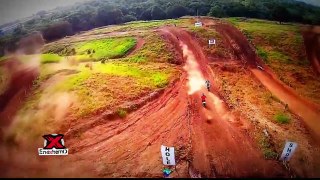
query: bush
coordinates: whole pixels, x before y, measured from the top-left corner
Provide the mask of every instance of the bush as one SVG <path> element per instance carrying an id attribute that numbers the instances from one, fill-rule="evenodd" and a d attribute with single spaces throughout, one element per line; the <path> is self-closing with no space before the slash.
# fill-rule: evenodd
<path id="1" fill-rule="evenodd" d="M 266 160 L 267 159 L 275 159 L 277 157 L 277 153 L 273 150 L 270 139 L 264 136 L 263 136 L 261 140 L 260 138 L 260 145 L 262 148 L 263 154 Z"/>
<path id="2" fill-rule="evenodd" d="M 127 112 L 123 109 L 119 109 L 118 111 L 117 109 L 117 113 L 120 118 L 125 118 L 127 116 Z"/>
<path id="3" fill-rule="evenodd" d="M 263 152 L 265 159 L 275 159 L 277 157 L 277 153 L 270 149 L 264 149 Z"/>
<path id="4" fill-rule="evenodd" d="M 268 54 L 263 48 L 259 47 L 257 49 L 257 53 L 259 56 L 260 57 L 264 60 L 264 62 L 268 63 Z"/>
<path id="5" fill-rule="evenodd" d="M 288 115 L 281 113 L 277 113 L 274 117 L 277 122 L 283 124 L 289 123 L 290 121 L 290 117 Z"/>

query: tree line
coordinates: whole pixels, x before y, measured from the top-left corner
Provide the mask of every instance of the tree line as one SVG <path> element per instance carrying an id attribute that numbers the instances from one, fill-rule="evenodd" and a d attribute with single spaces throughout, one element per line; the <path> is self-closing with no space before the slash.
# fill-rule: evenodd
<path id="1" fill-rule="evenodd" d="M 22 37 L 35 31 L 40 31 L 46 41 L 51 41 L 83 31 L 89 30 L 96 27 L 122 23 L 139 20 L 157 20 L 173 18 L 178 18 L 182 16 L 189 15 L 195 16 L 195 15 L 219 17 L 241 17 L 256 18 L 274 20 L 281 22 L 294 22 L 320 25 L 320 8 L 315 6 L 309 5 L 303 2 L 299 2 L 292 0 L 94 0 L 84 3 L 77 3 L 76 5 L 66 8 L 56 8 L 53 12 L 49 14 L 44 11 L 38 12 L 36 17 L 16 27 L 11 34 L 4 35 L 0 39 L 0 55 L 3 55 L 6 48 L 9 52 L 15 49 L 17 41 Z"/>

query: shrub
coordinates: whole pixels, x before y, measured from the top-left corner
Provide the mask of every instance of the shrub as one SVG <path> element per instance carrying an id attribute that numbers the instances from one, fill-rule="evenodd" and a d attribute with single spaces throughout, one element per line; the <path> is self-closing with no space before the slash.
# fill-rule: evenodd
<path id="1" fill-rule="evenodd" d="M 257 49 L 257 53 L 259 56 L 260 57 L 264 60 L 264 62 L 268 63 L 268 54 L 263 48 L 259 47 Z"/>
<path id="2" fill-rule="evenodd" d="M 277 122 L 283 124 L 289 123 L 290 121 L 290 117 L 288 115 L 281 113 L 277 113 L 274 117 Z"/>
<path id="3" fill-rule="evenodd" d="M 127 116 L 127 112 L 123 109 L 119 109 L 118 108 L 117 113 L 120 118 L 125 118 Z"/>

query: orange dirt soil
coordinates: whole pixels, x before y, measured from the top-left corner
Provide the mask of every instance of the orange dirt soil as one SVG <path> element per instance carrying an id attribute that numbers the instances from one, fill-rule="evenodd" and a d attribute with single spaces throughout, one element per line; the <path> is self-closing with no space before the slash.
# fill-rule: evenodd
<path id="1" fill-rule="evenodd" d="M 82 133 L 79 138 L 65 137 L 72 154 L 71 161 L 75 161 L 79 158 L 86 160 L 91 164 L 102 166 L 102 170 L 97 172 L 99 176 L 110 177 L 161 177 L 162 164 L 160 150 L 160 145 L 172 146 L 176 147 L 178 165 L 172 177 L 189 177 L 188 168 L 200 173 L 202 177 L 286 177 L 290 176 L 282 166 L 275 161 L 265 160 L 255 143 L 246 133 L 251 127 L 245 120 L 229 112 L 225 103 L 214 90 L 214 84 L 211 92 L 207 92 L 204 85 L 204 79 L 212 80 L 212 75 L 206 58 L 197 42 L 184 30 L 176 28 L 164 28 L 159 30 L 160 34 L 171 42 L 177 50 L 182 54 L 185 61 L 182 74 L 179 81 L 173 84 L 157 99 L 150 102 L 138 110 L 130 114 L 123 120 L 108 121 L 104 124 L 95 126 Z M 203 91 L 207 97 L 207 109 L 201 106 L 200 96 Z"/>
<path id="2" fill-rule="evenodd" d="M 75 136 L 65 136 L 66 147 L 70 149 L 69 156 L 61 158 L 61 165 L 71 166 L 82 163 L 94 169 L 90 176 L 107 177 L 162 177 L 162 164 L 160 150 L 161 145 L 172 146 L 176 147 L 176 159 L 177 165 L 171 177 L 190 177 L 189 170 L 199 173 L 203 177 L 291 177 L 279 162 L 272 160 L 265 160 L 255 141 L 246 133 L 252 129 L 251 124 L 244 118 L 236 114 L 231 113 L 223 99 L 219 94 L 213 80 L 213 73 L 210 69 L 209 63 L 200 46 L 189 33 L 179 28 L 165 27 L 157 30 L 159 34 L 171 43 L 181 56 L 183 61 L 180 79 L 169 85 L 159 98 L 151 100 L 138 110 L 131 113 L 124 119 L 105 120 L 105 123 L 96 124 Z M 289 104 L 291 110 L 302 116 L 311 129 L 320 131 L 320 127 L 314 122 L 317 122 L 313 115 L 320 115 L 315 106 L 294 94 L 294 92 L 277 80 L 272 73 L 255 54 L 249 44 L 241 34 L 228 25 L 208 24 L 214 26 L 225 38 L 241 61 L 248 66 L 253 73 L 266 87 L 283 101 Z M 202 107 L 200 97 L 203 92 L 207 97 L 207 108 Z M 204 82 L 208 78 L 212 83 L 211 92 L 206 91 Z M 28 147 L 34 149 L 43 146 L 43 140 L 39 138 L 39 142 Z M 15 175 L 8 164 L 5 176 L 11 177 Z M 40 157 L 34 153 L 38 160 L 43 163 L 48 161 L 48 158 Z M 263 66 L 267 71 L 259 71 L 255 68 L 257 64 Z M 299 111 L 302 106 L 308 115 Z M 73 172 L 77 175 L 81 172 Z"/>
<path id="3" fill-rule="evenodd" d="M 277 78 L 270 68 L 263 64 L 262 60 L 256 55 L 248 41 L 242 33 L 237 29 L 231 25 L 226 23 L 222 23 L 215 27 L 218 32 L 223 35 L 229 45 L 234 51 L 239 59 L 246 65 L 248 65 L 249 69 L 253 74 L 270 92 L 276 96 L 283 102 L 288 105 L 289 109 L 296 114 L 303 118 L 305 123 L 313 133 L 314 138 L 320 141 L 320 125 L 319 121 L 320 113 L 319 105 L 315 104 L 300 96 L 292 89 L 279 80 Z M 264 67 L 264 71 L 258 70 L 257 65 Z"/>

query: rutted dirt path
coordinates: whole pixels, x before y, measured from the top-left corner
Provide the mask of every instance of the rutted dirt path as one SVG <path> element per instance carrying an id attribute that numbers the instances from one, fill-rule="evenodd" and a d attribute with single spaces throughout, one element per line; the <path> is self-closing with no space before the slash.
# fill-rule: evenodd
<path id="1" fill-rule="evenodd" d="M 138 50 L 140 50 L 141 47 L 142 49 L 143 44 L 144 46 L 145 40 L 141 38 L 137 38 L 137 42 L 134 48 L 133 48 L 128 52 L 126 56 L 130 56 L 135 54 Z"/>
<path id="2" fill-rule="evenodd" d="M 192 120 L 193 142 L 194 166 L 206 177 L 268 177 L 274 177 L 281 174 L 281 167 L 271 161 L 265 161 L 262 157 L 260 152 L 255 146 L 250 137 L 246 136 L 245 131 L 251 127 L 242 119 L 229 112 L 225 103 L 219 96 L 215 89 L 214 84 L 211 92 L 207 92 L 204 85 L 205 78 L 214 83 L 208 66 L 208 62 L 199 45 L 191 37 L 187 32 L 176 29 L 169 29 L 170 33 L 181 39 L 180 45 L 182 49 L 186 62 L 185 69 L 188 75 L 188 89 L 192 113 Z M 202 108 L 200 100 L 201 93 L 205 93 L 208 98 L 207 104 L 208 108 Z"/>
<path id="3" fill-rule="evenodd" d="M 83 159 L 88 160 L 97 167 L 99 176 L 110 177 L 161 177 L 162 164 L 160 150 L 160 145 L 172 146 L 176 148 L 177 167 L 172 177 L 188 177 L 188 164 L 194 169 L 201 173 L 202 177 L 288 177 L 288 175 L 277 162 L 265 160 L 253 141 L 246 133 L 251 127 L 242 119 L 229 112 L 224 101 L 220 98 L 213 85 L 212 92 L 205 90 L 204 79 L 212 79 L 207 60 L 197 42 L 186 32 L 177 28 L 164 28 L 159 30 L 160 34 L 167 38 L 183 56 L 185 61 L 184 70 L 179 81 L 172 85 L 157 99 L 150 102 L 137 111 L 130 114 L 123 120 L 114 120 L 94 127 L 81 134 L 79 138 L 66 139 L 69 147 L 72 151 L 74 160 Z M 206 94 L 208 107 L 204 109 L 201 104 L 200 97 L 202 92 Z"/>
<path id="4" fill-rule="evenodd" d="M 224 37 L 229 45 L 234 51 L 237 56 L 243 63 L 249 67 L 249 69 L 258 80 L 273 94 L 286 104 L 288 104 L 289 109 L 296 114 L 302 117 L 307 126 L 311 129 L 313 133 L 315 138 L 320 140 L 320 122 L 319 124 L 320 111 L 319 106 L 315 104 L 296 94 L 296 92 L 292 89 L 283 83 L 279 80 L 277 78 L 271 70 L 271 69 L 264 65 L 261 59 L 256 55 L 245 36 L 238 30 L 234 27 L 229 24 L 225 23 L 218 23 L 215 27 L 218 32 Z M 257 65 L 264 67 L 264 71 L 257 69 Z"/>

